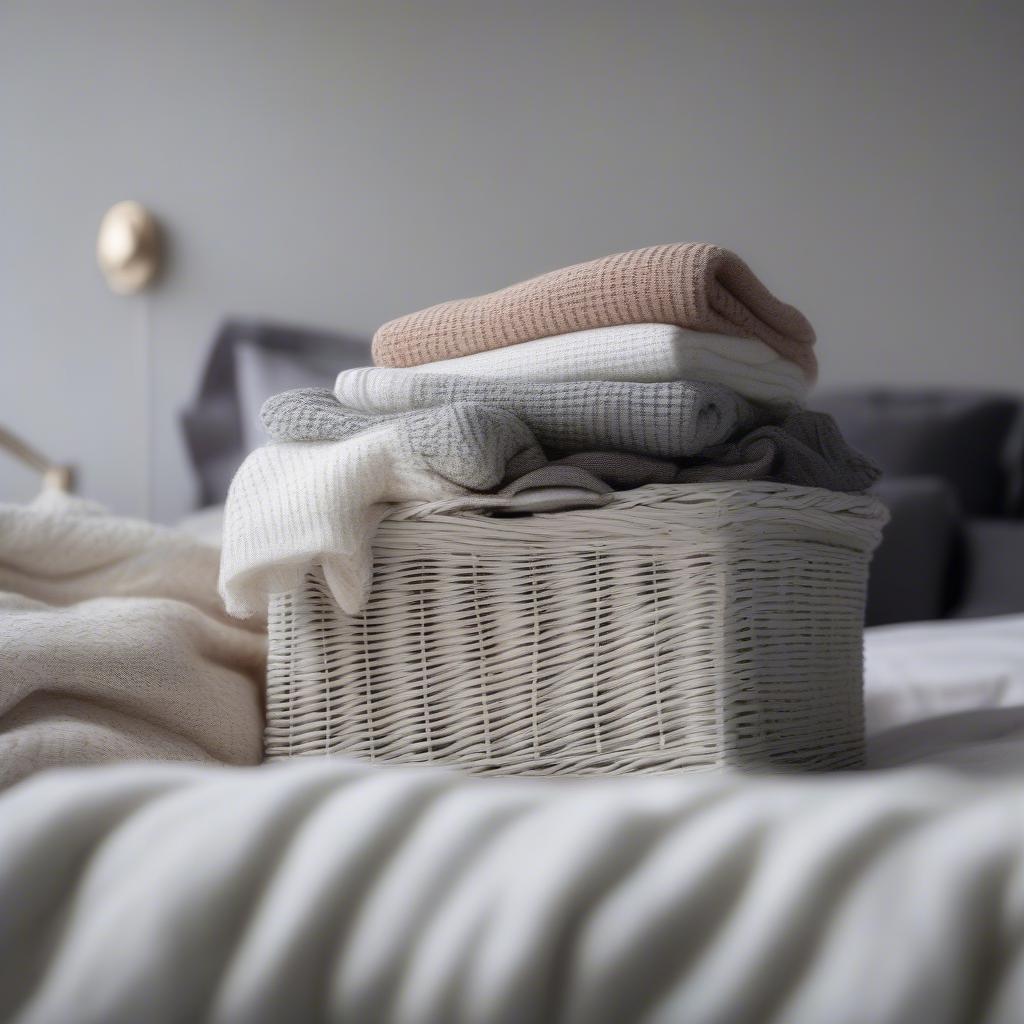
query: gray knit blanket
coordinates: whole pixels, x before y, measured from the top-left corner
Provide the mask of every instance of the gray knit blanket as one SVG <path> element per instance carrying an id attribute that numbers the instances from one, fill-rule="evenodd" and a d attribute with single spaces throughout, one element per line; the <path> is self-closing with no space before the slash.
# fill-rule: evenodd
<path id="1" fill-rule="evenodd" d="M 799 411 L 788 415 L 781 423 L 762 426 L 729 441 L 706 449 L 699 458 L 674 461 L 626 452 L 589 452 L 571 453 L 557 460 L 553 465 L 575 467 L 594 475 L 616 489 L 626 489 L 654 483 L 705 483 L 746 480 L 762 480 L 849 492 L 864 491 L 878 480 L 881 471 L 876 464 L 846 443 L 832 417 L 821 412 Z"/>
<path id="2" fill-rule="evenodd" d="M 571 486 L 594 490 L 635 487 L 643 484 L 761 480 L 855 492 L 866 489 L 880 476 L 877 466 L 846 443 L 832 418 L 825 413 L 794 411 L 781 422 L 743 430 L 741 424 L 762 415 L 726 389 L 708 385 L 623 385 L 612 389 L 606 381 L 583 385 L 521 385 L 461 378 L 469 395 L 498 394 L 501 407 L 478 401 L 461 401 L 401 412 L 364 413 L 346 407 L 327 389 L 296 389 L 271 398 L 263 405 L 262 420 L 271 437 L 280 441 L 339 441 L 385 426 L 400 430 L 408 445 L 446 479 L 474 491 L 491 491 L 531 473 L 531 486 Z M 640 388 L 660 389 L 660 401 L 647 421 L 640 414 Z M 567 415 L 562 431 L 549 424 L 557 392 L 565 392 Z M 436 377 L 442 388 L 426 388 L 420 398 L 452 395 L 452 378 Z M 727 422 L 733 426 L 724 439 L 697 448 L 699 436 L 716 436 Z M 660 457 L 665 450 L 682 450 L 690 456 L 673 460 Z M 596 401 L 597 393 L 615 396 L 603 409 Z M 528 400 L 529 391 L 546 391 L 534 403 Z"/>
<path id="3" fill-rule="evenodd" d="M 701 382 L 680 381 L 648 383 L 614 381 L 546 382 L 440 375 L 421 375 L 380 368 L 367 368 L 340 374 L 334 392 L 340 403 L 352 412 L 378 415 L 418 411 L 462 403 L 478 403 L 507 410 L 525 423 L 545 449 L 567 452 L 591 450 L 625 451 L 671 459 L 700 455 L 708 448 L 771 420 L 773 414 L 747 401 L 727 387 Z"/>

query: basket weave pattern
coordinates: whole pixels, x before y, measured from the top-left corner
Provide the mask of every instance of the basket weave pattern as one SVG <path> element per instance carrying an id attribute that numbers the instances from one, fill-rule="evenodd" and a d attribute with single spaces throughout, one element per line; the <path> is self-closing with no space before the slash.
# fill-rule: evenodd
<path id="1" fill-rule="evenodd" d="M 271 605 L 266 738 L 267 758 L 335 754 L 392 762 L 440 762 L 472 771 L 517 774 L 578 774 L 664 771 L 718 766 L 832 768 L 857 766 L 863 757 L 862 623 L 868 564 L 886 515 L 873 498 L 762 483 L 650 486 L 620 494 L 604 509 L 505 518 L 445 513 L 440 506 L 402 506 L 382 525 L 376 538 L 374 590 L 365 613 L 350 618 L 338 609 L 316 571 L 294 592 L 275 597 Z"/>

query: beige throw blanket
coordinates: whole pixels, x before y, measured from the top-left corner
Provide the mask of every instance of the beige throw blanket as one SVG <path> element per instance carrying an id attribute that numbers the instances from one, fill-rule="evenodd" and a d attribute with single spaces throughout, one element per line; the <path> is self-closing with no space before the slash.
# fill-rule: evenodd
<path id="1" fill-rule="evenodd" d="M 261 692 L 265 661 L 265 625 L 258 621 L 242 624 L 226 616 L 216 591 L 219 551 L 174 530 L 109 515 L 90 503 L 60 495 L 48 495 L 29 506 L 0 505 L 0 787 L 46 767 L 143 759 L 257 764 L 261 758 L 262 723 Z"/>
<path id="2" fill-rule="evenodd" d="M 443 303 L 389 322 L 375 333 L 372 353 L 377 366 L 404 367 L 468 355 L 546 337 L 595 328 L 634 323 L 668 323 L 695 330 L 760 340 L 801 367 L 811 380 L 817 375 L 813 329 L 802 313 L 773 296 L 739 256 L 706 242 L 662 245 L 631 251 L 560 269 L 483 296 Z"/>

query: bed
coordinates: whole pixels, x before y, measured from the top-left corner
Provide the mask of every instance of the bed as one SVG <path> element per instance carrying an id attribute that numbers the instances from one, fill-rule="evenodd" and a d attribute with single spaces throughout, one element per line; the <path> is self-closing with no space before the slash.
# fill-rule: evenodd
<path id="1" fill-rule="evenodd" d="M 877 626 L 865 638 L 869 770 L 842 774 L 748 775 L 727 772 L 591 781 L 470 779 L 435 768 L 393 769 L 339 760 L 260 765 L 265 637 L 262 623 L 227 620 L 215 593 L 219 499 L 247 444 L 244 406 L 263 394 L 337 368 L 336 339 L 232 321 L 222 331 L 197 401 L 183 416 L 206 510 L 174 530 L 112 516 L 86 502 L 53 493 L 29 508 L 0 505 L 0 1019 L 32 1024 L 327 1021 L 364 1022 L 687 1022 L 691 1024 L 933 1024 L 1024 1020 L 1024 614 Z M 948 549 L 940 565 L 917 543 L 922 570 L 899 598 L 879 590 L 877 619 L 947 611 Z M 951 544 L 957 530 L 947 488 L 932 481 L 908 485 L 904 536 Z M 1005 578 L 992 588 L 1008 524 L 978 519 L 984 571 L 968 580 L 966 608 L 998 611 L 989 596 L 1010 593 Z M 346 358 L 365 358 L 359 341 L 344 341 Z M 282 355 L 295 348 L 306 354 L 299 367 Z M 889 580 L 907 575 L 890 556 Z"/>
<path id="2" fill-rule="evenodd" d="M 182 531 L 112 517 L 75 499 L 51 497 L 32 508 L 3 507 L 0 540 L 1 763 L 9 786 L 0 796 L 0 1018 L 23 1022 L 254 1021 L 893 1021 L 1019 1020 L 1024 998 L 1024 707 L 1018 702 L 1024 661 L 1024 618 L 889 627 L 868 631 L 867 654 L 872 771 L 842 775 L 752 776 L 724 773 L 584 782 L 471 780 L 436 769 L 394 770 L 341 761 L 259 766 L 262 633 L 224 619 L 213 592 L 217 548 Z"/>

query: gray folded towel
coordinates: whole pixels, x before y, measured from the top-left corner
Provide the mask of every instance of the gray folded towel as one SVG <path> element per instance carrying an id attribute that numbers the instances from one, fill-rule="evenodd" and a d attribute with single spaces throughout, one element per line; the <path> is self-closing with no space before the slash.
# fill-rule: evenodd
<path id="1" fill-rule="evenodd" d="M 727 387 L 707 383 L 683 381 L 644 383 L 613 381 L 549 382 L 416 374 L 394 369 L 365 368 L 340 374 L 334 392 L 344 407 L 363 413 L 388 414 L 439 407 L 458 402 L 480 403 L 505 409 L 523 420 L 544 448 L 566 452 L 592 450 L 626 451 L 666 458 L 690 457 L 775 418 L 771 413 L 752 404 Z"/>
<path id="2" fill-rule="evenodd" d="M 474 491 L 488 491 L 548 464 L 548 460 L 528 427 L 514 415 L 498 407 L 459 401 L 442 407 L 403 413 L 376 415 L 355 412 L 342 406 L 330 390 L 321 388 L 294 389 L 267 399 L 260 414 L 268 434 L 277 441 L 338 441 L 351 439 L 377 429 L 386 429 L 398 457 L 416 461 L 448 481 Z"/>
<path id="3" fill-rule="evenodd" d="M 574 450 L 562 444 L 555 447 L 566 454 L 550 462 L 527 423 L 507 408 L 478 401 L 463 401 L 405 412 L 369 413 L 349 410 L 327 389 L 297 389 L 267 400 L 261 418 L 273 439 L 285 441 L 339 441 L 385 427 L 401 440 L 402 450 L 414 453 L 444 479 L 474 491 L 494 491 L 502 485 L 530 476 L 534 482 L 519 482 L 516 491 L 538 486 L 574 487 L 598 493 L 653 483 L 693 483 L 738 480 L 764 480 L 850 492 L 865 490 L 880 477 L 879 467 L 845 443 L 835 421 L 827 414 L 802 410 L 789 414 L 782 423 L 762 425 L 676 461 L 658 457 L 658 452 L 677 443 L 682 434 L 670 430 L 668 418 L 658 414 L 654 453 L 631 450 Z M 644 427 L 634 419 L 636 395 L 627 390 L 622 403 L 586 411 L 572 402 L 573 436 L 616 438 L 623 444 L 643 445 Z M 684 390 L 678 388 L 661 408 L 682 409 Z M 529 404 L 521 394 L 516 400 L 519 407 Z M 696 389 L 726 390 L 697 384 Z M 729 404 L 718 401 L 717 410 L 727 409 Z M 686 434 L 692 443 L 696 432 L 687 429 Z M 474 395 L 484 389 L 469 387 Z M 741 408 L 736 419 L 746 416 Z"/>

